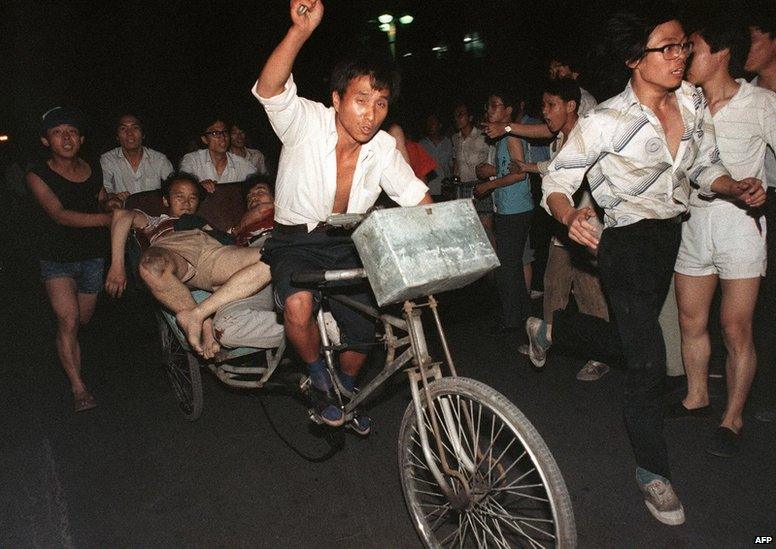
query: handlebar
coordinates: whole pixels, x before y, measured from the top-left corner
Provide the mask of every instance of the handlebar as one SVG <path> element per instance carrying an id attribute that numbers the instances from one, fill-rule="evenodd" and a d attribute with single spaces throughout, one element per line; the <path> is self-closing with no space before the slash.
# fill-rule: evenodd
<path id="1" fill-rule="evenodd" d="M 291 273 L 291 281 L 296 284 L 318 284 L 328 282 L 359 279 L 367 277 L 365 270 L 361 268 L 354 269 L 331 270 L 325 271 L 304 271 Z"/>
<path id="2" fill-rule="evenodd" d="M 328 216 L 326 224 L 333 227 L 352 228 L 356 226 L 367 217 L 368 213 L 340 213 L 338 214 L 332 214 Z"/>

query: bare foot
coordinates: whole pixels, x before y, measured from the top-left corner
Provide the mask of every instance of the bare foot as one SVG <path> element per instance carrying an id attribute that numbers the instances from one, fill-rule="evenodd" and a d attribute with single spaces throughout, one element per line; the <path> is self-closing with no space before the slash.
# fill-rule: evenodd
<path id="1" fill-rule="evenodd" d="M 203 358 L 208 359 L 213 358 L 220 349 L 220 346 L 216 339 L 211 335 L 210 336 L 207 330 L 203 332 L 203 352 L 202 354 Z"/>
<path id="2" fill-rule="evenodd" d="M 203 321 L 198 317 L 193 309 L 181 311 L 175 315 L 177 323 L 183 331 L 191 347 L 199 354 L 203 354 L 202 335 L 202 325 Z"/>

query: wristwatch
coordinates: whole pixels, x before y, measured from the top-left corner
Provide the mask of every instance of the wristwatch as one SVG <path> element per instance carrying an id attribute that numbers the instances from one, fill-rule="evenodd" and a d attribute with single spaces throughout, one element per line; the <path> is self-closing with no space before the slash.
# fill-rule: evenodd
<path id="1" fill-rule="evenodd" d="M 505 133 L 509 134 L 510 133 L 512 132 L 512 129 L 510 125 L 506 125 L 504 129 Z"/>

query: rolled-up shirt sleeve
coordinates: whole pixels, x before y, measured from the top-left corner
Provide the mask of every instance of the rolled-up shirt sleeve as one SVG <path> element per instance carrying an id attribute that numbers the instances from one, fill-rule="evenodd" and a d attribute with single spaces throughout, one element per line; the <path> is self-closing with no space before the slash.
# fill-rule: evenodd
<path id="1" fill-rule="evenodd" d="M 257 88 L 258 80 L 252 89 L 252 93 L 264 107 L 271 125 L 276 134 L 283 144 L 287 146 L 292 146 L 300 142 L 305 137 L 305 124 L 308 117 L 306 111 L 313 108 L 323 108 L 320 104 L 301 98 L 297 94 L 297 88 L 291 74 L 285 84 L 282 92 L 270 98 L 261 97 L 258 93 Z"/>
<path id="2" fill-rule="evenodd" d="M 715 196 L 715 193 L 711 190 L 711 186 L 714 181 L 721 176 L 729 176 L 729 173 L 722 163 L 716 141 L 715 130 L 710 114 L 707 109 L 704 109 L 704 115 L 701 127 L 703 132 L 698 145 L 699 148 L 694 161 L 688 172 L 690 178 L 698 187 L 698 194 L 705 196 Z"/>
<path id="3" fill-rule="evenodd" d="M 385 156 L 383 169 L 381 174 L 380 185 L 389 197 L 400 206 L 414 206 L 420 203 L 428 190 L 427 186 L 419 179 L 415 175 L 412 169 L 394 146 L 393 151 Z"/>
<path id="4" fill-rule="evenodd" d="M 551 213 L 546 199 L 553 193 L 560 193 L 566 196 L 570 205 L 575 204 L 572 196 L 582 184 L 587 171 L 597 160 L 605 145 L 603 137 L 594 115 L 589 115 L 580 119 L 570 133 L 563 147 L 549 164 L 542 178 L 542 195 L 541 206 Z"/>

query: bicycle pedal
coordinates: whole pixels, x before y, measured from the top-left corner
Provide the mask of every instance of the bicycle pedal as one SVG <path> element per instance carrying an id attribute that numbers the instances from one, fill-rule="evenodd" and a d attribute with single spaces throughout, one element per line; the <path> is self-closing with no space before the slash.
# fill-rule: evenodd
<path id="1" fill-rule="evenodd" d="M 308 412 L 309 420 L 318 425 L 323 425 L 324 423 L 318 415 L 316 414 L 314 409 L 310 408 L 307 412 Z"/>
<path id="2" fill-rule="evenodd" d="M 300 379 L 299 384 L 299 388 L 301 392 L 305 394 L 309 393 L 309 392 L 311 385 L 311 381 L 309 377 L 310 376 L 304 376 Z"/>

